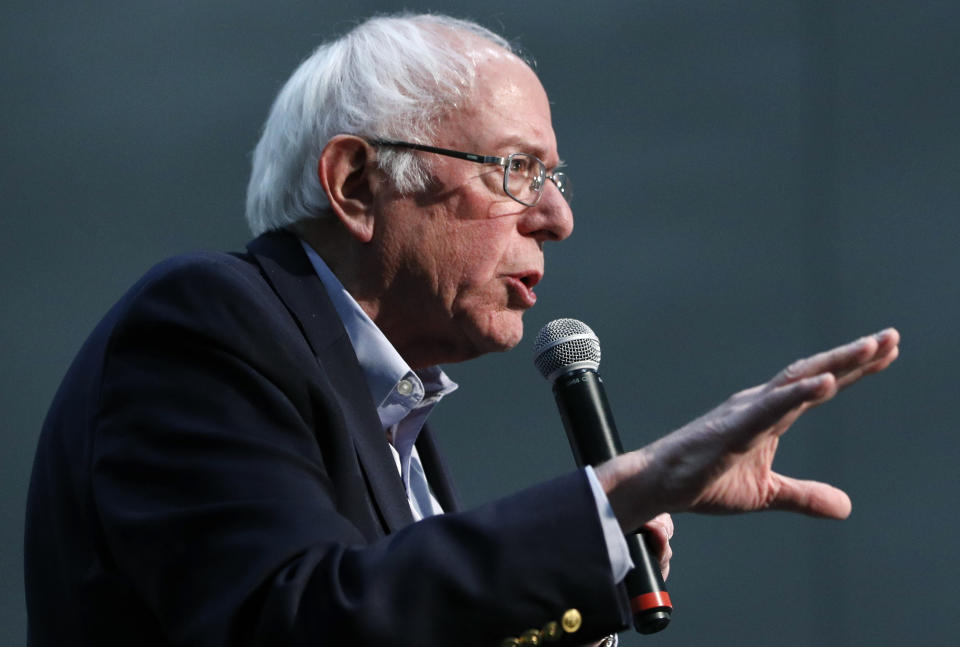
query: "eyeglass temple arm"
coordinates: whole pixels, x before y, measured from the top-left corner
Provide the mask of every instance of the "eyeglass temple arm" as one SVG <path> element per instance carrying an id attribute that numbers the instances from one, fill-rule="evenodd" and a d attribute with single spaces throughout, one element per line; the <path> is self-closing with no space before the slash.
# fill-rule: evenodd
<path id="1" fill-rule="evenodd" d="M 425 145 L 392 140 L 377 139 L 369 142 L 374 145 L 407 148 L 466 160 L 484 164 L 490 163 L 505 166 L 507 162 L 505 158 L 497 156 L 487 156 Z"/>

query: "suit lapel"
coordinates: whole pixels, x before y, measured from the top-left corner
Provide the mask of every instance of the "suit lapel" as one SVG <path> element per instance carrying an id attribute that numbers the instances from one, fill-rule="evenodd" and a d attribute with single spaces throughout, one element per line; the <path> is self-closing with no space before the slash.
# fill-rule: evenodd
<path id="1" fill-rule="evenodd" d="M 436 498 L 445 512 L 455 512 L 461 509 L 460 500 L 441 455 L 430 426 L 426 425 L 422 430 L 416 441 L 416 447 L 428 479 L 429 484 Z"/>
<path id="2" fill-rule="evenodd" d="M 296 237 L 288 232 L 278 231 L 262 235 L 249 244 L 248 248 L 263 269 L 273 288 L 295 318 L 318 362 L 330 377 L 330 384 L 337 393 L 347 429 L 351 436 L 378 513 L 388 532 L 393 532 L 411 523 L 413 519 L 395 463 L 389 449 L 373 402 L 351 343 L 327 294 Z"/>

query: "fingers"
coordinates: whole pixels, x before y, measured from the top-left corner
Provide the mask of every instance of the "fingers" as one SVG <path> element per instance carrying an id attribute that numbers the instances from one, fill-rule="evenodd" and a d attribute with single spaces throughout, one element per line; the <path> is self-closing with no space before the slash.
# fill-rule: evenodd
<path id="1" fill-rule="evenodd" d="M 818 517 L 837 519 L 844 519 L 849 516 L 852 506 L 849 496 L 843 491 L 828 484 L 816 481 L 795 479 L 778 474 L 774 474 L 779 486 L 777 493 L 769 508 L 800 513 Z"/>
<path id="2" fill-rule="evenodd" d="M 794 362 L 774 377 L 769 384 L 775 387 L 782 386 L 804 378 L 828 372 L 833 374 L 837 378 L 838 388 L 844 388 L 864 375 L 877 372 L 887 367 L 896 357 L 898 353 L 899 333 L 892 327 L 825 352 Z"/>
<path id="3" fill-rule="evenodd" d="M 673 536 L 675 528 L 671 515 L 667 513 L 662 513 L 644 524 L 643 529 L 647 531 L 652 535 L 655 535 L 658 545 L 666 545 Z"/>
<path id="4" fill-rule="evenodd" d="M 891 334 L 883 339 L 880 343 L 878 349 L 873 358 L 862 366 L 838 377 L 838 388 L 843 389 L 864 376 L 884 370 L 899 356 L 899 335 L 895 329 L 889 329 Z"/>
<path id="5" fill-rule="evenodd" d="M 735 417 L 729 421 L 730 438 L 735 445 L 746 442 L 751 442 L 756 435 L 768 429 L 776 429 L 781 434 L 802 411 L 804 406 L 828 400 L 837 393 L 837 381 L 830 372 L 803 379 L 767 390 L 757 399 L 738 411 Z"/>
<path id="6" fill-rule="evenodd" d="M 674 535 L 674 525 L 671 515 L 663 513 L 643 525 L 644 536 L 649 548 L 654 551 L 657 556 L 663 579 L 667 579 L 670 568 L 670 562 L 673 553 L 669 541 Z"/>

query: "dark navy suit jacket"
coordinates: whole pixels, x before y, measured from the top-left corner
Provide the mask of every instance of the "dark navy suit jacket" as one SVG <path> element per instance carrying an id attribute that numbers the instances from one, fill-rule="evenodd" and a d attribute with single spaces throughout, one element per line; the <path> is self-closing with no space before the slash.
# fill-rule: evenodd
<path id="1" fill-rule="evenodd" d="M 578 471 L 473 510 L 440 515 L 415 524 L 362 373 L 346 333 L 296 237 L 278 231 L 253 240 L 245 254 L 194 254 L 174 258 L 155 267 L 118 302 L 87 340 L 60 387 L 41 434 L 29 495 L 25 552 L 30 644 L 35 646 L 270 645 L 497 645 L 503 638 L 559 618 L 568 607 L 580 609 L 584 625 L 564 643 L 585 642 L 625 626 L 629 618 L 625 595 L 612 585 L 604 541 L 586 476 Z M 429 430 L 417 444 L 434 491 L 446 511 L 459 508 Z"/>

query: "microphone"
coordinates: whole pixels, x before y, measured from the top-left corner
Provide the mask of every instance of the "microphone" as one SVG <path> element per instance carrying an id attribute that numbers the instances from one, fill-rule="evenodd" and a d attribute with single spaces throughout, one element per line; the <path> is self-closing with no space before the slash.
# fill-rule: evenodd
<path id="1" fill-rule="evenodd" d="M 553 391 L 573 454 L 578 466 L 595 466 L 624 453 L 598 370 L 601 355 L 599 340 L 587 325 L 575 319 L 557 319 L 545 325 L 535 339 L 534 362 L 541 374 L 553 384 Z M 641 533 L 626 533 L 625 538 L 635 567 L 624 580 L 630 600 L 635 629 L 641 634 L 651 634 L 662 630 L 669 624 L 673 607 L 657 564 L 652 558 Z"/>

